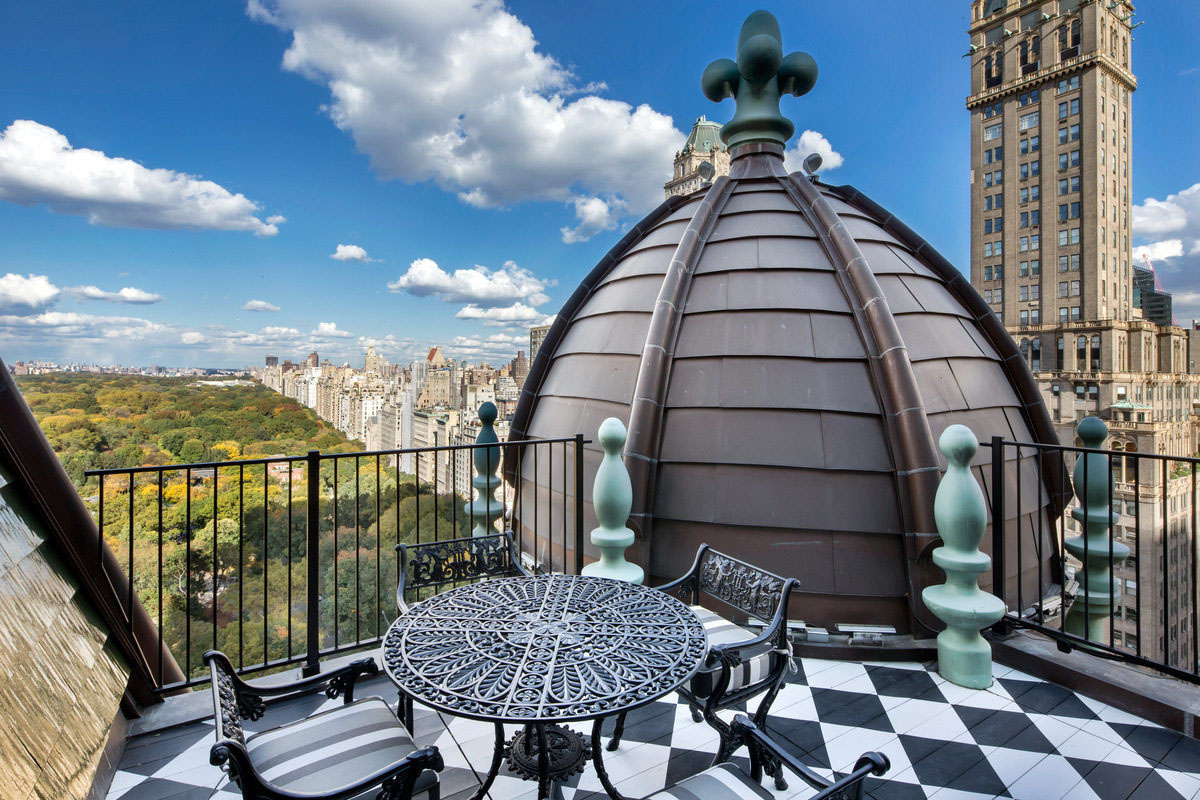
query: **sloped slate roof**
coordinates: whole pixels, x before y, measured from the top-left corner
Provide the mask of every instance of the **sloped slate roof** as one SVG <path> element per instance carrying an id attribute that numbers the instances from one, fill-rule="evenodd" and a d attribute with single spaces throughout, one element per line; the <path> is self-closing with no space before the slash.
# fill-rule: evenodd
<path id="1" fill-rule="evenodd" d="M 928 556 L 938 540 L 931 510 L 941 464 L 936 439 L 948 424 L 965 423 L 980 436 L 1053 443 L 1053 429 L 1039 394 L 1012 341 L 964 277 L 910 230 L 851 187 L 831 187 L 783 172 L 779 146 L 761 144 L 736 147 L 731 173 L 700 193 L 667 201 L 624 238 L 586 279 L 558 316 L 531 370 L 513 425 L 513 439 L 593 434 L 606 416 L 617 416 L 630 428 L 624 455 L 636 493 L 631 523 L 642 534 L 629 555 L 660 579 L 682 573 L 703 541 L 801 580 L 801 602 L 793 615 L 820 624 L 851 622 L 892 624 L 902 631 L 926 632 L 938 623 L 915 601 L 921 587 L 943 580 Z M 1038 497 L 1042 478 L 1031 460 L 1018 473 Z M 987 486 L 986 448 L 975 459 Z M 598 448 L 587 455 L 592 474 L 599 459 Z M 1035 591 L 1036 576 L 1025 576 L 1026 589 Z"/>

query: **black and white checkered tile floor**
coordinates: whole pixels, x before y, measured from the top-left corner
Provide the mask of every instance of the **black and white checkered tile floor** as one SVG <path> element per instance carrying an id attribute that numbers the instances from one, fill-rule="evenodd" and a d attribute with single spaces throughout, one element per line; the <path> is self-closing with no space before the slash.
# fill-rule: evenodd
<path id="1" fill-rule="evenodd" d="M 846 770 L 863 750 L 883 750 L 893 765 L 885 780 L 869 779 L 868 794 L 877 799 L 981 800 L 997 797 L 1034 800 L 1143 799 L 1200 798 L 1200 742 L 998 664 L 992 689 L 970 691 L 945 682 L 929 665 L 906 663 L 877 664 L 800 659 L 798 671 L 776 702 L 771 715 L 771 731 L 789 742 L 806 763 L 829 775 L 831 769 Z M 625 796 L 644 797 L 706 767 L 716 749 L 717 737 L 706 724 L 693 722 L 687 709 L 671 697 L 655 703 L 631 716 L 621 748 L 605 758 L 611 777 Z M 230 800 L 238 796 L 207 759 L 213 735 L 210 721 L 131 739 L 107 800 Z M 447 766 L 441 777 L 443 798 L 466 798 L 479 784 L 472 767 L 485 771 L 492 755 L 493 731 L 488 724 L 426 712 L 417 720 L 417 742 L 439 746 Z M 253 728 L 276 725 L 333 702 L 317 696 L 275 707 Z M 535 785 L 502 772 L 490 792 L 492 800 L 533 800 Z M 590 766 L 564 789 L 565 800 L 598 800 L 605 796 Z M 391 685 L 380 679 L 367 684 L 358 696 L 377 694 L 394 701 Z M 806 796 L 800 780 L 793 779 L 787 792 L 774 792 L 781 799 Z"/>

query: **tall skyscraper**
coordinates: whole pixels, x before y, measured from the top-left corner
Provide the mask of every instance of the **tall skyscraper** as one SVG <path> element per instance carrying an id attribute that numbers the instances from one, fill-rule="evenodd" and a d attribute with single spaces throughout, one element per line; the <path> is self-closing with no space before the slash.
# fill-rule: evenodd
<path id="1" fill-rule="evenodd" d="M 973 0 L 970 35 L 971 91 L 966 103 L 971 115 L 971 282 L 1014 337 L 1038 384 L 1063 444 L 1076 445 L 1074 427 L 1085 415 L 1098 415 L 1109 425 L 1111 449 L 1184 456 L 1197 451 L 1200 378 L 1190 373 L 1187 331 L 1150 320 L 1134 300 L 1131 243 L 1131 98 L 1138 85 L 1130 65 L 1134 6 L 1126 0 Z M 1186 566 L 1174 553 L 1196 500 L 1178 478 L 1162 479 L 1160 462 L 1127 458 L 1113 462 L 1116 485 L 1113 507 L 1121 516 L 1114 534 L 1141 555 L 1117 572 L 1124 594 L 1116 616 L 1114 644 L 1136 649 L 1136 609 L 1147 619 L 1162 618 L 1163 584 L 1172 575 L 1169 604 L 1177 611 L 1188 606 Z M 1141 653 L 1194 665 L 1186 612 L 1168 640 L 1142 641 Z M 1135 547 L 1137 519 L 1144 542 L 1140 551 Z"/>
<path id="2" fill-rule="evenodd" d="M 549 325 L 543 326 L 535 326 L 530 329 L 530 348 L 529 363 L 532 363 L 536 358 L 541 345 L 550 329 Z"/>

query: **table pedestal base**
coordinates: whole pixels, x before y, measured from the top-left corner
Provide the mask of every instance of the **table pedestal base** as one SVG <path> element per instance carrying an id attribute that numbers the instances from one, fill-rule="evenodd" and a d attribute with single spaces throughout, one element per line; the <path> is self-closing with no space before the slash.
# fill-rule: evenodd
<path id="1" fill-rule="evenodd" d="M 519 730 L 506 745 L 506 761 L 509 769 L 527 780 L 538 780 L 543 792 L 550 784 L 562 781 L 577 773 L 582 772 L 591 755 L 591 749 L 583 735 L 558 724 L 532 723 Z"/>

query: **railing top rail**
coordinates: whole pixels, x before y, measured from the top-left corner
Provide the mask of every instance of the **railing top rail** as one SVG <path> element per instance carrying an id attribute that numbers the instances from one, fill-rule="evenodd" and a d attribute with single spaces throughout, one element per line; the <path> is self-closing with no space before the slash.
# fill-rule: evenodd
<path id="1" fill-rule="evenodd" d="M 1096 453 L 1115 456 L 1128 456 L 1158 461 L 1172 461 L 1189 463 L 1200 466 L 1200 457 L 1149 453 L 1141 451 L 1111 450 L 1089 448 L 1064 445 L 1014 441 L 1001 439 L 1000 443 L 1002 447 L 1016 447 L 1040 450 L 1085 453 Z M 986 440 L 979 443 L 981 447 L 992 447 L 992 440 Z"/>
<path id="2" fill-rule="evenodd" d="M 304 463 L 309 456 L 305 454 L 296 456 L 278 456 L 253 459 L 243 459 L 214 462 L 200 462 L 164 465 L 152 465 L 124 468 L 113 468 L 85 470 L 85 477 L 94 477 L 118 474 L 123 475 L 139 473 L 168 472 L 203 469 L 227 468 L 287 463 Z M 574 443 L 578 441 L 576 436 L 556 438 L 501 441 L 489 444 L 481 444 L 474 442 L 451 445 L 340 453 L 317 453 L 320 460 L 328 460 L 423 453 L 443 451 L 477 449 L 481 447 L 506 447 L 512 445 Z M 582 444 L 590 444 L 593 440 L 583 439 Z"/>

